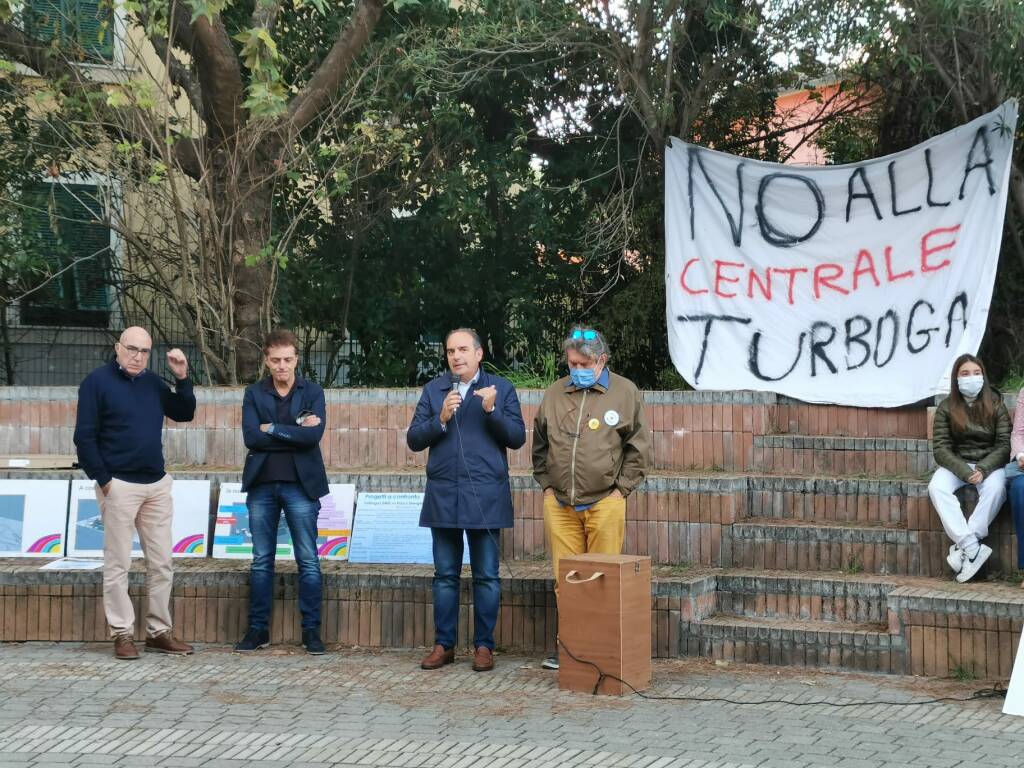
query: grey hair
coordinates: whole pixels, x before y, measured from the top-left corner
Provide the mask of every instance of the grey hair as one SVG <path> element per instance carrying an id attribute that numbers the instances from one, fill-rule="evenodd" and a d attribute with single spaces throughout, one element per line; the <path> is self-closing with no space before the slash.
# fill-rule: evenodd
<path id="1" fill-rule="evenodd" d="M 611 355 L 609 346 L 604 336 L 598 330 L 582 325 L 575 325 L 563 343 L 563 350 L 567 352 L 571 350 L 575 351 L 594 361 L 598 360 L 602 355 L 609 359 Z M 574 331 L 594 330 L 596 338 L 588 340 L 583 338 L 573 338 Z"/>
<path id="2" fill-rule="evenodd" d="M 444 345 L 446 350 L 449 338 L 456 333 L 465 333 L 471 336 L 473 343 L 475 349 L 482 349 L 482 343 L 479 335 L 474 329 L 466 327 L 460 327 L 450 330 L 446 335 Z"/>

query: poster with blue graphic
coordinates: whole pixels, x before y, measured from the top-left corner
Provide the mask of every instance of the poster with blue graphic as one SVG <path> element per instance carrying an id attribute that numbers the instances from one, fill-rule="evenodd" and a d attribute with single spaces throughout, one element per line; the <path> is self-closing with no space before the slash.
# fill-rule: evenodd
<path id="1" fill-rule="evenodd" d="M 0 480 L 0 556 L 9 557 L 27 556 L 36 557 L 61 557 L 64 553 L 64 538 L 68 505 L 68 480 Z"/>
<path id="2" fill-rule="evenodd" d="M 212 552 L 214 558 L 247 559 L 252 557 L 252 535 L 248 509 L 246 505 L 246 493 L 242 491 L 240 483 L 221 483 L 217 507 Z M 337 560 L 348 560 L 355 492 L 355 486 L 351 484 L 329 484 L 329 494 L 321 499 L 321 507 L 317 522 L 318 531 L 317 547 L 320 559 Z M 276 541 L 276 557 L 291 559 L 295 556 L 292 541 L 283 513 L 278 522 Z"/>
<path id="3" fill-rule="evenodd" d="M 172 534 L 172 553 L 174 557 L 204 557 L 208 549 L 210 498 L 210 480 L 174 480 L 171 492 L 173 503 Z M 73 557 L 103 557 L 104 525 L 96 493 L 95 483 L 91 480 L 74 480 L 71 488 L 68 533 L 68 554 Z M 137 530 L 133 530 L 132 557 L 144 557 Z"/>

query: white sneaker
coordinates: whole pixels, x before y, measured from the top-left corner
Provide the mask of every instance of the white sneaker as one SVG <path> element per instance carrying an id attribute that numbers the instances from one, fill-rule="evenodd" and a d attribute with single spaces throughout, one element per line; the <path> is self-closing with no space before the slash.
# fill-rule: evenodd
<path id="1" fill-rule="evenodd" d="M 956 579 L 959 583 L 965 583 L 975 576 L 980 569 L 991 555 L 993 551 L 988 545 L 981 544 L 977 553 L 974 558 L 970 558 L 964 557 L 962 568 Z"/>
<path id="2" fill-rule="evenodd" d="M 951 545 L 946 560 L 953 572 L 957 574 L 962 570 L 963 562 L 965 556 L 963 551 L 959 549 L 956 545 Z"/>

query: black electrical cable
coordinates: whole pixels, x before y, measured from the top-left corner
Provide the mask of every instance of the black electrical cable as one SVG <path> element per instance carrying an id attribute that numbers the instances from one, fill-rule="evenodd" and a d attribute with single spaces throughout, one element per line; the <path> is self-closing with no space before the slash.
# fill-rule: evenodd
<path id="1" fill-rule="evenodd" d="M 596 696 L 604 680 L 612 680 L 625 686 L 634 694 L 646 700 L 661 701 L 684 701 L 698 703 L 725 703 L 734 705 L 757 706 L 780 704 L 799 707 L 806 706 L 827 706 L 835 708 L 882 705 L 889 706 L 917 706 L 951 702 L 966 702 L 990 699 L 1005 698 L 1007 690 L 997 683 L 991 688 L 978 690 L 967 697 L 941 697 L 919 701 L 870 701 L 834 702 L 823 700 L 801 702 L 782 699 L 764 699 L 751 701 L 737 700 L 720 697 L 666 696 L 648 694 L 638 690 L 630 683 L 610 673 L 604 672 L 597 663 L 575 656 L 561 638 L 557 636 L 556 641 L 571 659 L 594 669 L 598 676 L 591 694 Z M 481 523 L 485 524 L 484 515 L 474 481 L 466 460 L 457 409 L 449 421 L 454 421 L 460 456 L 475 500 Z M 501 561 L 507 569 L 511 578 L 515 577 L 512 567 L 501 551 L 500 543 L 491 528 L 487 528 L 488 533 L 494 542 Z"/>
<path id="2" fill-rule="evenodd" d="M 597 695 L 601 685 L 607 679 L 623 684 L 634 694 L 644 699 L 663 701 L 684 701 L 700 703 L 726 703 L 735 705 L 758 706 L 773 704 L 782 704 L 792 706 L 827 706 L 837 708 L 880 705 L 893 706 L 917 706 L 948 702 L 965 702 L 1006 697 L 1006 689 L 996 682 L 992 688 L 979 690 L 966 697 L 941 697 L 919 701 L 871 701 L 833 702 L 825 700 L 809 701 L 796 701 L 781 699 L 739 700 L 719 697 L 671 696 L 650 695 L 638 690 L 630 683 L 610 673 L 604 672 L 597 663 L 575 656 L 560 637 L 556 641 L 570 658 L 579 663 L 592 667 L 599 674 L 591 695 Z"/>

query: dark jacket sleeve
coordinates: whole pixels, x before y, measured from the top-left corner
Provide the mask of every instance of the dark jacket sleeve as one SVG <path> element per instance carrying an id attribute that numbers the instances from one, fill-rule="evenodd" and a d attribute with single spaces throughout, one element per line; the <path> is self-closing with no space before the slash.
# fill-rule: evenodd
<path id="1" fill-rule="evenodd" d="M 319 444 L 322 439 L 326 425 L 326 415 L 325 396 L 323 390 L 310 382 L 305 385 L 309 387 L 316 387 L 310 409 L 320 420 L 319 426 L 305 427 L 293 424 L 285 424 L 275 423 L 269 435 L 274 440 L 289 444 L 293 447 L 311 447 Z"/>
<path id="2" fill-rule="evenodd" d="M 445 432 L 440 422 L 439 414 L 434 412 L 428 394 L 429 383 L 422 392 L 407 433 L 407 444 L 411 451 L 417 452 L 427 449 L 435 444 L 444 436 Z"/>
<path id="3" fill-rule="evenodd" d="M 101 486 L 105 486 L 111 479 L 111 475 L 103 460 L 99 448 L 98 438 L 99 422 L 99 391 L 93 377 L 87 377 L 80 386 L 77 406 L 76 423 L 73 439 L 76 446 L 79 465 L 88 477 L 94 480 Z"/>
<path id="4" fill-rule="evenodd" d="M 535 479 L 543 490 L 553 486 L 547 470 L 548 456 L 547 422 L 544 411 L 544 405 L 543 400 L 534 418 L 532 445 L 532 456 L 533 474 Z"/>
<path id="5" fill-rule="evenodd" d="M 497 403 L 493 411 L 489 414 L 485 413 L 484 417 L 487 430 L 501 447 L 514 450 L 520 448 L 525 442 L 525 427 L 517 394 L 513 385 L 508 384 L 502 403 Z"/>
<path id="6" fill-rule="evenodd" d="M 188 377 L 176 381 L 174 392 L 161 380 L 161 395 L 163 411 L 165 416 L 176 422 L 189 422 L 193 420 L 197 404 L 192 381 Z"/>
<path id="7" fill-rule="evenodd" d="M 948 397 L 937 408 L 934 415 L 932 433 L 933 455 L 937 465 L 948 470 L 965 482 L 973 472 L 967 462 L 958 456 L 954 451 L 949 413 Z"/>
<path id="8" fill-rule="evenodd" d="M 255 395 L 251 387 L 245 390 L 243 401 L 242 428 L 244 445 L 250 450 L 265 451 L 288 451 L 293 449 L 282 442 L 277 442 L 268 434 L 260 430 L 260 419 L 256 404 Z"/>
<path id="9" fill-rule="evenodd" d="M 644 416 L 642 393 L 638 390 L 634 390 L 634 401 L 633 428 L 627 436 L 623 444 L 623 458 L 621 472 L 614 483 L 623 496 L 627 496 L 642 483 L 646 475 L 650 460 L 651 437 Z"/>
<path id="10" fill-rule="evenodd" d="M 976 467 L 981 470 L 986 477 L 997 469 L 1005 466 L 1010 444 L 1011 422 L 1009 415 L 1001 396 L 997 395 L 998 399 L 995 415 L 995 438 L 992 450 L 976 463 Z"/>

